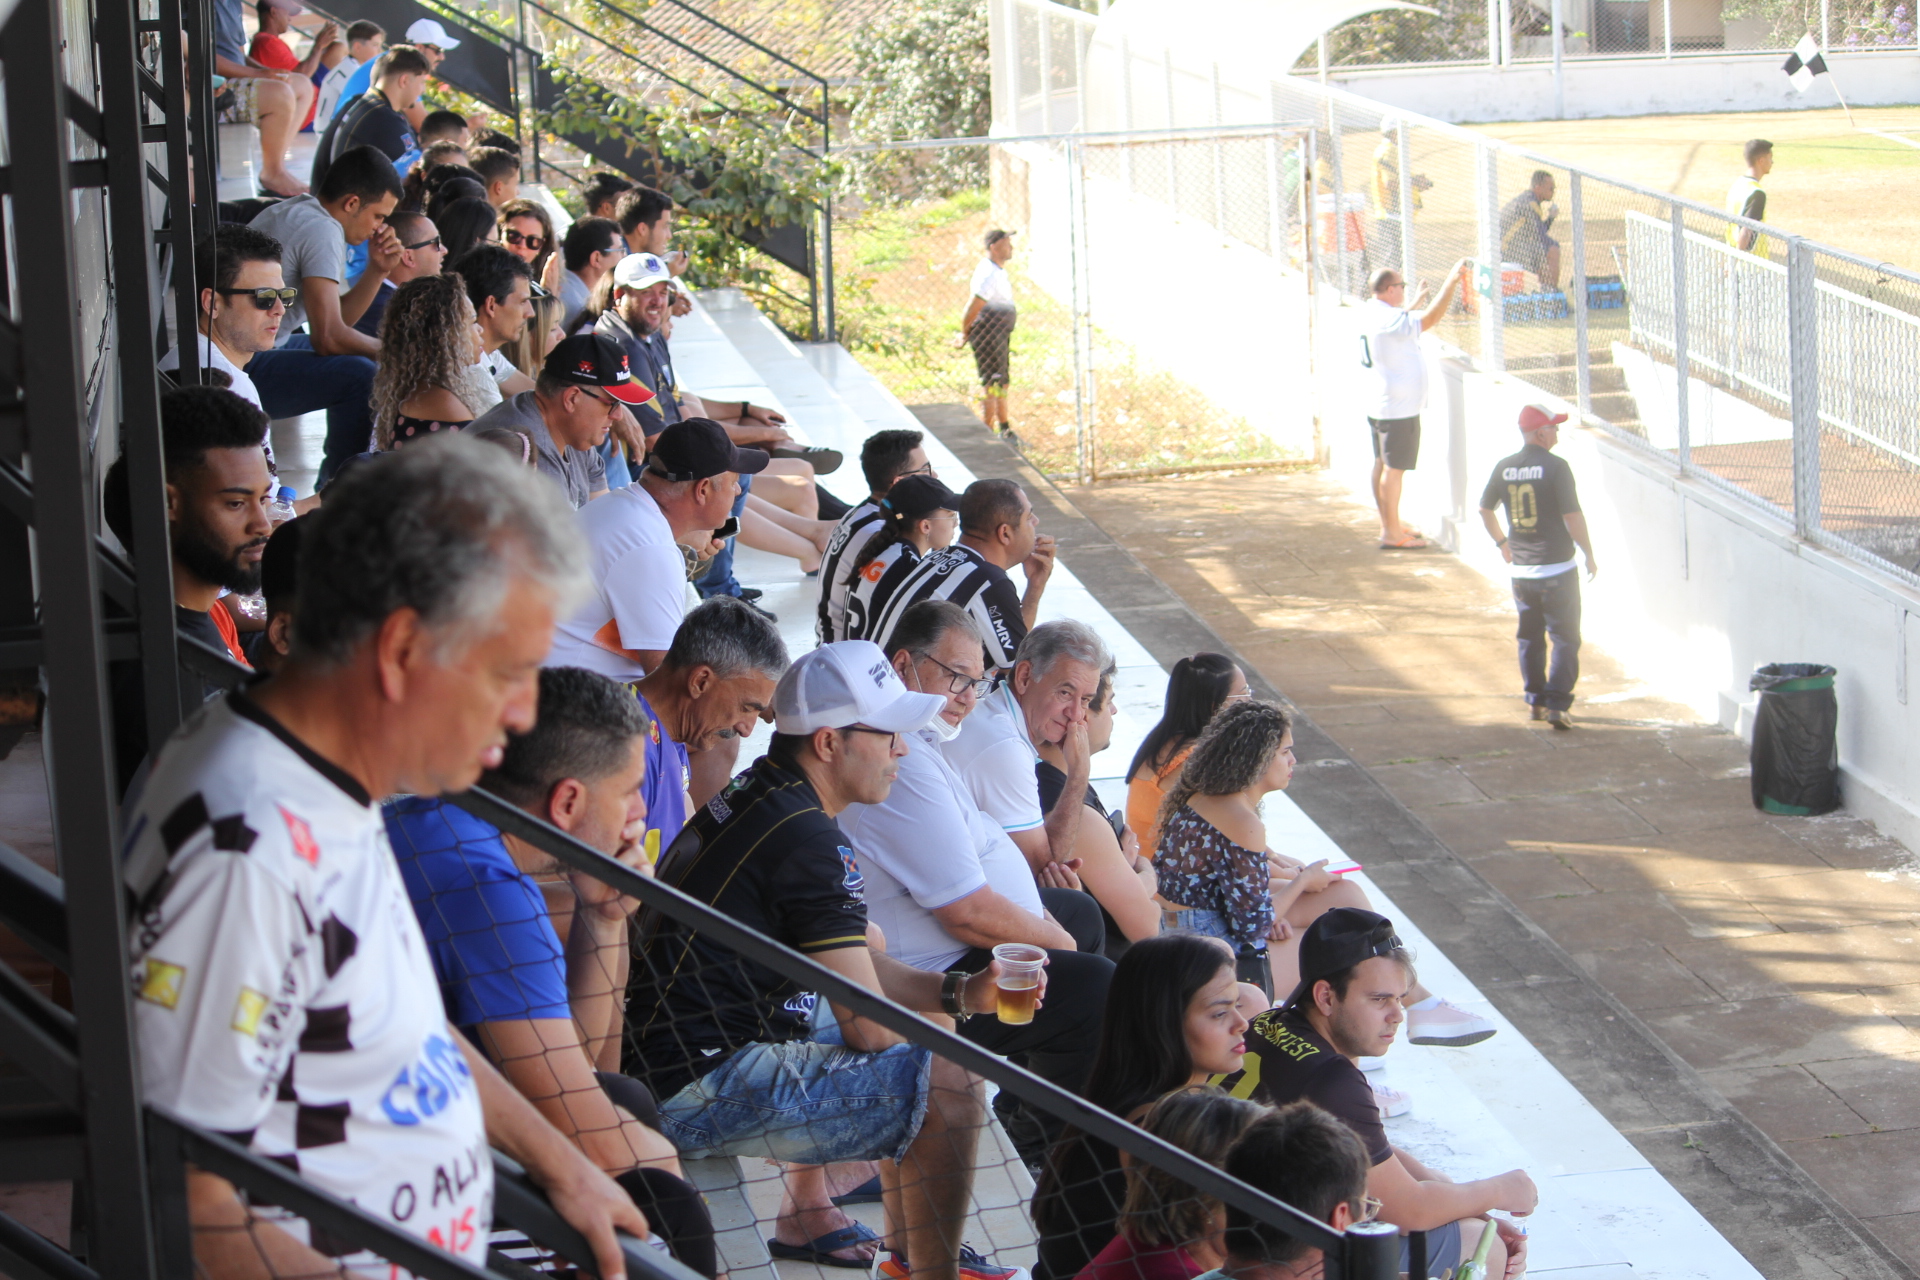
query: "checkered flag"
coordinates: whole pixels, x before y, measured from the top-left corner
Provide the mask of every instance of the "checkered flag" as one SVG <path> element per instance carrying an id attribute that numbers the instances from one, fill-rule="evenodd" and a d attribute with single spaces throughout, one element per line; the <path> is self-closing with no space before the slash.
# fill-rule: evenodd
<path id="1" fill-rule="evenodd" d="M 1816 77 L 1828 72 L 1818 43 L 1810 31 L 1797 44 L 1782 67 L 1796 92 L 1804 94 Z"/>

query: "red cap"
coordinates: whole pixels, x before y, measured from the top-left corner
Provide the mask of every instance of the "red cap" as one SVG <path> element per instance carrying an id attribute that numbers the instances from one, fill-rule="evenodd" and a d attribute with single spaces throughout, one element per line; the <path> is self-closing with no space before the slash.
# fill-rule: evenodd
<path id="1" fill-rule="evenodd" d="M 1559 424 L 1568 420 L 1568 414 L 1552 414 L 1543 406 L 1536 404 L 1529 404 L 1521 410 L 1518 420 L 1519 430 L 1530 431 Z"/>

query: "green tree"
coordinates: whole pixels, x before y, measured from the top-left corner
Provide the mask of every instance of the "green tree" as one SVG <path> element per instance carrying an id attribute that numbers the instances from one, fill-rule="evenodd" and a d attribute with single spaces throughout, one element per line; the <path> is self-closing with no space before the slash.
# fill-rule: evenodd
<path id="1" fill-rule="evenodd" d="M 987 10 L 985 0 L 897 0 L 884 21 L 871 23 L 857 36 L 854 51 L 862 88 L 851 113 L 852 135 L 861 142 L 983 136 L 989 131 L 991 108 Z M 934 150 L 864 153 L 851 166 L 855 190 L 868 200 L 943 197 L 986 184 L 987 176 L 985 147 L 964 147 Z"/>

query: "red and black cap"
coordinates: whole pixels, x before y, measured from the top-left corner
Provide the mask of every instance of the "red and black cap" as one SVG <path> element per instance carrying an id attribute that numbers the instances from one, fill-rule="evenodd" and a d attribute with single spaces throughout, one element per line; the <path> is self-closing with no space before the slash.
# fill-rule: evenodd
<path id="1" fill-rule="evenodd" d="M 655 437 L 647 458 L 647 471 L 671 482 L 699 480 L 728 472 L 752 474 L 762 471 L 770 462 L 770 455 L 761 449 L 737 447 L 718 423 L 706 418 L 690 418 L 668 426 Z"/>
<path id="2" fill-rule="evenodd" d="M 602 335 L 585 334 L 564 338 L 546 358 L 542 370 L 544 376 L 569 384 L 604 388 L 617 400 L 629 405 L 642 405 L 655 398 L 655 393 L 633 379 L 627 356 L 618 343 Z"/>

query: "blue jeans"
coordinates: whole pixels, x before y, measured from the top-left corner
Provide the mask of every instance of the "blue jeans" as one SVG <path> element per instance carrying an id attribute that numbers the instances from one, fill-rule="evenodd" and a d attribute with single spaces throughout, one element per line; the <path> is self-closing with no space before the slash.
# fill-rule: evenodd
<path id="1" fill-rule="evenodd" d="M 315 352 L 308 334 L 293 334 L 282 348 L 254 354 L 245 369 L 260 394 L 263 409 L 271 419 L 289 418 L 325 408 L 328 425 L 318 483 L 323 486 L 346 459 L 371 449 L 372 425 L 370 397 L 376 362 L 360 355 L 324 356 Z"/>
<path id="2" fill-rule="evenodd" d="M 1581 603 L 1577 568 L 1548 578 L 1512 578 L 1512 590 L 1518 610 L 1518 653 L 1527 703 L 1550 710 L 1568 710 L 1573 702 L 1572 691 L 1579 675 Z"/>
<path id="3" fill-rule="evenodd" d="M 660 1105 L 660 1130 L 686 1159 L 756 1155 L 787 1163 L 818 1164 L 902 1157 L 920 1129 L 928 1105 L 932 1056 L 929 1050 L 904 1042 L 875 1053 L 858 1053 L 841 1045 L 816 1041 L 750 1044 L 734 1052 L 725 1062 Z"/>
<path id="4" fill-rule="evenodd" d="M 735 539 L 727 539 L 722 551 L 716 555 L 705 574 L 695 581 L 695 586 L 702 598 L 724 595 L 738 597 L 742 591 L 733 571 Z M 741 491 L 729 513 L 736 518 L 742 516 L 751 484 L 751 477 L 743 474 L 740 478 Z"/>

